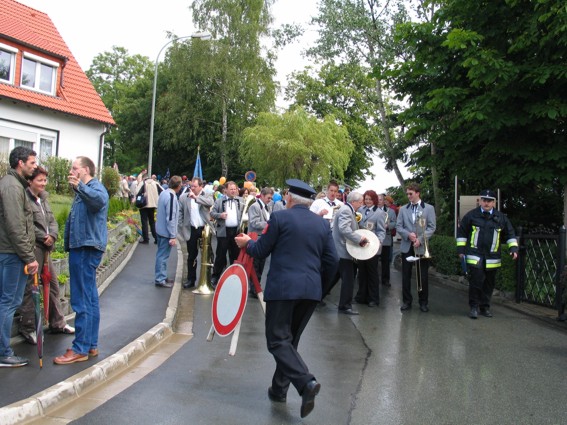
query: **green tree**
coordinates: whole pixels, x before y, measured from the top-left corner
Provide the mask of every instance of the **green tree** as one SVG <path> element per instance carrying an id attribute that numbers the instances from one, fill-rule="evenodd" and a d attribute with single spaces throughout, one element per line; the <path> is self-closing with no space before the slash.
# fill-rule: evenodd
<path id="1" fill-rule="evenodd" d="M 247 167 L 241 164 L 238 155 L 243 129 L 253 124 L 259 113 L 271 110 L 275 104 L 274 61 L 274 52 L 263 50 L 260 38 L 268 35 L 269 26 L 272 20 L 269 11 L 272 1 L 254 0 L 193 0 L 193 21 L 201 28 L 211 33 L 213 41 L 190 41 L 174 45 L 166 61 L 168 85 L 158 101 L 159 119 L 159 136 L 170 149 L 189 151 L 194 162 L 197 146 L 201 145 L 201 154 L 208 163 L 215 161 L 218 165 L 207 165 L 209 171 L 228 177 L 243 173 Z"/>
<path id="2" fill-rule="evenodd" d="M 379 124 L 380 118 L 375 107 L 376 101 L 375 82 L 373 78 L 368 76 L 369 72 L 357 64 L 346 63 L 337 65 L 330 63 L 326 63 L 321 68 L 316 76 L 312 76 L 309 68 L 298 73 L 294 73 L 286 89 L 286 98 L 294 101 L 292 108 L 299 105 L 320 118 L 332 115 L 348 130 L 349 136 L 354 145 L 348 167 L 345 171 L 344 182 L 353 186 L 358 181 L 363 180 L 372 165 L 372 158 L 381 135 Z"/>
<path id="3" fill-rule="evenodd" d="M 447 0 L 440 3 L 428 22 L 400 24 L 397 28 L 397 41 L 406 55 L 389 73 L 391 88 L 408 103 L 408 109 L 394 118 L 407 129 L 405 135 L 408 142 L 416 146 L 416 160 L 422 166 L 438 166 L 445 176 L 457 175 L 477 190 L 482 186 L 497 185 L 505 194 L 504 206 L 508 209 L 520 204 L 523 210 L 541 211 L 541 200 L 547 193 L 564 194 L 567 183 L 567 146 L 565 142 L 567 109 L 567 65 L 564 53 L 567 42 L 567 11 L 563 1 L 485 1 Z M 437 155 L 432 158 L 428 148 L 428 141 L 435 141 Z"/>
<path id="4" fill-rule="evenodd" d="M 260 178 L 260 182 L 272 185 L 283 186 L 287 178 L 299 178 L 318 186 L 326 183 L 332 178 L 343 178 L 354 146 L 349 138 L 347 130 L 342 126 L 338 125 L 332 115 L 328 115 L 322 120 L 309 116 L 305 110 L 300 108 L 282 114 L 264 113 L 260 114 L 256 125 L 244 130 L 244 139 L 240 149 L 242 157 L 250 164 Z"/>
<path id="5" fill-rule="evenodd" d="M 121 170 L 130 170 L 137 165 L 146 163 L 148 150 L 152 81 L 153 74 L 151 61 L 147 57 L 139 55 L 129 55 L 126 48 L 114 46 L 112 52 L 103 52 L 94 58 L 91 67 L 85 72 L 101 97 L 106 107 L 110 110 L 117 125 L 111 129 L 105 138 L 105 165 L 111 166 L 114 162 L 118 163 Z"/>

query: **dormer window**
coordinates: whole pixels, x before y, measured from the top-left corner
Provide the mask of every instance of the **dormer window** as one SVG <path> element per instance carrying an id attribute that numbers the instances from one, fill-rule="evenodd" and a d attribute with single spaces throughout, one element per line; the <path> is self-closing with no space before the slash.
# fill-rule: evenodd
<path id="1" fill-rule="evenodd" d="M 17 49 L 7 45 L 0 43 L 0 82 L 6 82 L 4 83 L 14 84 L 15 64 Z"/>
<path id="2" fill-rule="evenodd" d="M 55 95 L 55 90 L 57 70 L 59 64 L 44 58 L 25 52 L 22 64 L 21 82 L 21 86 L 25 87 L 51 95 Z"/>

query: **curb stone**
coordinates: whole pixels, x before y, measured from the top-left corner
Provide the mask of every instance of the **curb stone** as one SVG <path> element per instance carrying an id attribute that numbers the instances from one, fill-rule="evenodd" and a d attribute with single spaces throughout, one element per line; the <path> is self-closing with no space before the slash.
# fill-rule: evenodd
<path id="1" fill-rule="evenodd" d="M 0 425 L 13 425 L 37 419 L 72 401 L 101 384 L 113 378 L 141 359 L 145 353 L 154 348 L 173 334 L 173 327 L 181 291 L 181 280 L 184 262 L 180 244 L 176 244 L 178 256 L 175 281 L 163 321 L 157 324 L 142 335 L 115 353 L 87 369 L 26 399 L 11 404 L 0 409 Z M 114 271 L 99 288 L 99 295 L 107 288 L 116 275 L 120 273 L 134 252 L 137 242 L 136 242 L 123 262 Z"/>

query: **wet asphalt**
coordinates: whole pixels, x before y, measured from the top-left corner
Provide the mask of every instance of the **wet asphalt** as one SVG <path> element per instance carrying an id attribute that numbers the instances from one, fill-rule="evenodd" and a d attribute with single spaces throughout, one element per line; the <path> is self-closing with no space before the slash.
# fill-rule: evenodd
<path id="1" fill-rule="evenodd" d="M 400 313 L 401 275 L 392 268 L 392 288 L 382 288 L 382 300 L 378 309 L 359 305 L 360 316 L 347 316 L 337 313 L 338 288 L 334 289 L 326 307 L 319 308 L 308 325 L 299 347 L 301 355 L 322 386 L 312 414 L 303 419 L 299 418 L 300 397 L 292 387 L 286 403 L 273 403 L 266 397 L 275 362 L 265 348 L 263 313 L 257 300 L 250 299 L 245 310 L 236 356 L 228 356 L 230 337 L 205 340 L 211 325 L 210 307 L 212 296 L 196 296 L 194 307 L 194 337 L 159 368 L 97 409 L 72 423 L 81 424 L 117 423 L 124 424 L 357 424 L 567 424 L 565 396 L 567 392 L 567 333 L 503 306 L 494 306 L 494 318 L 469 319 L 466 293 L 442 286 L 430 287 L 430 313 L 422 313 L 415 306 L 411 311 Z"/>
<path id="2" fill-rule="evenodd" d="M 443 286 L 430 285 L 430 313 L 422 313 L 415 307 L 407 312 L 400 312 L 401 274 L 392 267 L 392 288 L 382 288 L 380 307 L 357 306 L 360 316 L 347 316 L 337 313 L 338 285 L 325 306 L 317 309 L 302 338 L 298 351 L 322 386 L 313 412 L 302 420 L 299 415 L 301 397 L 291 387 L 286 403 L 272 403 L 266 395 L 275 364 L 265 345 L 263 313 L 257 300 L 249 299 L 244 314 L 236 356 L 228 356 L 230 337 L 205 340 L 211 325 L 211 296 L 194 296 L 193 338 L 157 369 L 101 406 L 72 423 L 77 424 L 350 424 L 567 424 L 565 396 L 567 392 L 567 332 L 499 304 L 493 307 L 494 318 L 468 319 L 467 293 Z M 3 406 L 31 395 L 80 371 L 115 352 L 163 319 L 171 291 L 153 286 L 154 247 L 139 245 L 126 266 L 101 297 L 101 354 L 99 359 L 67 366 L 54 366 L 50 360 L 69 346 L 73 336 L 47 335 L 44 368 L 40 372 L 36 362 L 25 368 L 0 371 L 0 398 Z M 22 344 L 16 347 L 16 353 L 34 358 L 35 347 Z M 174 278 L 176 254 L 172 254 L 169 265 L 170 277 Z"/>
<path id="3" fill-rule="evenodd" d="M 13 348 L 16 354 L 30 359 L 30 365 L 13 369 L 0 369 L 0 408 L 31 396 L 84 370 L 113 354 L 163 320 L 171 293 L 171 289 L 155 288 L 154 283 L 155 245 L 144 245 L 138 244 L 129 261 L 100 297 L 101 320 L 99 338 L 99 356 L 86 361 L 69 365 L 54 365 L 53 358 L 65 353 L 66 349 L 71 347 L 74 335 L 50 334 L 46 332 L 43 353 L 43 369 L 39 368 L 37 347 L 24 342 L 13 344 Z M 168 263 L 168 277 L 174 278 L 177 261 L 176 251 L 172 249 L 172 254 Z"/>

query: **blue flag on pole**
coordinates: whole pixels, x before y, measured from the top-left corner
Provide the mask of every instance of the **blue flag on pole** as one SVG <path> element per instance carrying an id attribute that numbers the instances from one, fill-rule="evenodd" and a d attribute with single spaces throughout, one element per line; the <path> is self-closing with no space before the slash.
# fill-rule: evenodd
<path id="1" fill-rule="evenodd" d="M 203 180 L 203 176 L 201 163 L 200 156 L 200 147 L 199 147 L 195 166 L 194 171 L 193 177 L 198 177 L 202 180 Z"/>

